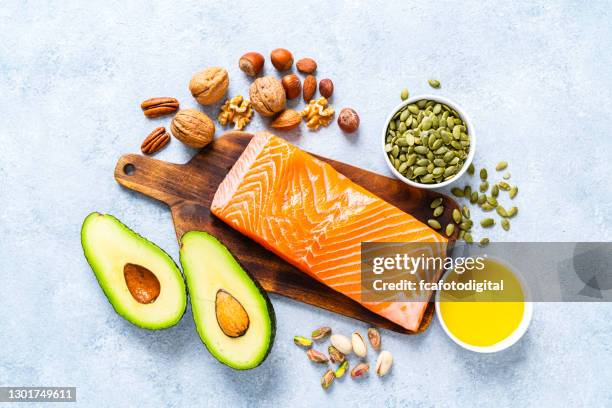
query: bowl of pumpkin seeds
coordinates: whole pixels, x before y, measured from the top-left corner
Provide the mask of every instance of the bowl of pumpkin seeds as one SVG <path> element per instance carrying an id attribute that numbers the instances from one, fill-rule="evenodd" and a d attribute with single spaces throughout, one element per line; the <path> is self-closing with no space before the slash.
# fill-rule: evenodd
<path id="1" fill-rule="evenodd" d="M 461 177 L 473 160 L 476 142 L 473 126 L 467 116 L 457 104 L 445 98 L 434 95 L 420 95 L 407 99 L 395 107 L 387 119 L 382 132 L 383 148 L 387 164 L 394 175 L 407 184 L 415 187 L 429 189 L 442 187 L 450 184 Z"/>

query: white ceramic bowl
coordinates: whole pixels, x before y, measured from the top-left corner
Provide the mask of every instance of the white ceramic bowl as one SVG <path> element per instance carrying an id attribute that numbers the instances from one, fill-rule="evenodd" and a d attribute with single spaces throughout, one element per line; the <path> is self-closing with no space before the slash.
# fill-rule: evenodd
<path id="1" fill-rule="evenodd" d="M 440 188 L 449 185 L 462 176 L 472 162 L 475 153 L 476 143 L 476 137 L 473 125 L 469 118 L 461 108 L 457 104 L 450 100 L 436 95 L 424 94 L 411 97 L 401 103 L 395 107 L 385 121 L 382 131 L 382 150 L 387 164 L 389 168 L 396 177 L 408 185 L 419 188 L 428 189 Z M 455 110 L 461 117 L 467 128 L 467 133 L 470 137 L 470 149 L 467 157 L 462 167 L 453 178 L 436 184 L 423 184 L 410 180 L 397 171 L 389 159 L 388 155 L 385 151 L 387 127 L 393 117 L 399 110 L 408 105 L 423 99 L 432 100 L 446 105 Z"/>
<path id="2" fill-rule="evenodd" d="M 464 342 L 458 338 L 448 329 L 440 311 L 440 291 L 437 290 L 435 299 L 436 315 L 444 331 L 455 343 L 464 348 L 471 351 L 481 353 L 492 353 L 504 350 L 515 344 L 526 332 L 532 319 L 533 311 L 533 302 L 524 301 L 524 310 L 523 317 L 519 325 L 511 335 L 499 342 L 490 346 L 475 346 Z M 521 274 L 516 271 L 518 270 L 507 262 L 495 257 L 487 257 L 492 261 L 500 263 L 510 270 L 520 283 L 524 294 L 525 299 L 530 299 L 530 294 L 525 281 Z M 446 279 L 446 276 L 453 271 L 447 271 L 442 280 Z"/>

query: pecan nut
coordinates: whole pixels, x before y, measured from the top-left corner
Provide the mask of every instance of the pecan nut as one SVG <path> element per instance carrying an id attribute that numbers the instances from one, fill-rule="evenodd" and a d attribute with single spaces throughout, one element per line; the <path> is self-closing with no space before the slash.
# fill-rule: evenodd
<path id="1" fill-rule="evenodd" d="M 179 103 L 177 99 L 170 97 L 157 97 L 155 98 L 151 98 L 146 100 L 141 103 L 141 107 L 144 113 L 144 115 L 150 118 L 154 118 L 169 114 L 177 111 L 179 107 Z"/>
<path id="2" fill-rule="evenodd" d="M 159 127 L 155 129 L 146 137 L 141 146 L 141 150 L 143 154 L 151 155 L 159 151 L 169 143 L 170 139 L 170 135 L 166 131 L 165 127 Z"/>

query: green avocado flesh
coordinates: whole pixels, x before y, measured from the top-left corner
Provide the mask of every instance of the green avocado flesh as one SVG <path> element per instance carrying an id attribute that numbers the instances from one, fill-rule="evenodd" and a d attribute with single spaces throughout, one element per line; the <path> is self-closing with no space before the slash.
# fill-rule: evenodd
<path id="1" fill-rule="evenodd" d="M 170 256 L 157 246 L 134 232 L 114 217 L 94 212 L 85 219 L 81 231 L 81 240 L 85 256 L 106 296 L 116 312 L 130 322 L 140 327 L 150 329 L 162 329 L 175 325 L 184 314 L 186 306 L 186 288 L 181 272 Z"/>
<path id="2" fill-rule="evenodd" d="M 214 237 L 204 232 L 192 231 L 185 234 L 181 239 L 180 259 L 187 282 L 195 325 L 202 341 L 214 357 L 224 364 L 236 369 L 251 369 L 262 363 L 269 352 L 274 341 L 275 327 L 274 310 L 265 292 L 240 265 L 225 246 Z"/>

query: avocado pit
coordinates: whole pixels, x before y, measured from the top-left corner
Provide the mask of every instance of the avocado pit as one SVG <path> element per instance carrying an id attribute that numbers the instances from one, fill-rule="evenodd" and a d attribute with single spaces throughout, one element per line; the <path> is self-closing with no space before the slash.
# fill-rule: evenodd
<path id="1" fill-rule="evenodd" d="M 215 302 L 215 311 L 218 324 L 224 334 L 230 337 L 235 338 L 243 336 L 245 334 L 249 327 L 250 322 L 248 314 L 240 302 L 228 292 L 222 289 L 217 291 Z"/>
<path id="2" fill-rule="evenodd" d="M 160 283 L 157 277 L 148 269 L 140 265 L 129 263 L 124 264 L 124 276 L 126 284 L 133 298 L 138 302 L 142 304 L 150 304 L 156 300 L 160 293 Z"/>

